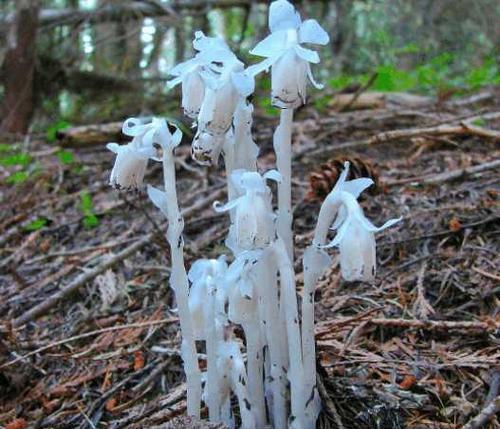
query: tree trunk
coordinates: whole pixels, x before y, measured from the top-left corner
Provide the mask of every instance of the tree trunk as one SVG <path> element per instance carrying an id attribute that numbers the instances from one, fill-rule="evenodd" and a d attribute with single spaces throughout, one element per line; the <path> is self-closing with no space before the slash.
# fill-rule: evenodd
<path id="1" fill-rule="evenodd" d="M 38 22 L 39 0 L 19 0 L 17 4 L 17 10 L 15 18 L 11 24 L 8 50 L 5 56 L 2 73 L 4 86 L 4 100 L 0 108 L 1 118 L 0 131 L 11 133 L 26 133 L 34 110 L 34 74 L 36 51 L 36 41 Z"/>

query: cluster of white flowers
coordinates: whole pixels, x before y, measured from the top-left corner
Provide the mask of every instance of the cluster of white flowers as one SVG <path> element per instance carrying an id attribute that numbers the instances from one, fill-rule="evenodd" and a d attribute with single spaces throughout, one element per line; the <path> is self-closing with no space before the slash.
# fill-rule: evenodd
<path id="1" fill-rule="evenodd" d="M 170 87 L 182 83 L 182 106 L 185 114 L 196 121 L 197 131 L 192 144 L 193 158 L 202 165 L 216 163 L 219 157 L 224 155 L 228 186 L 228 202 L 213 204 L 216 211 L 229 212 L 231 224 L 226 244 L 233 256 L 222 256 L 215 260 L 201 259 L 193 263 L 188 274 L 185 270 L 182 238 L 183 222 L 177 202 L 173 151 L 183 137 L 178 129 L 172 134 L 167 123 L 159 118 L 146 125 L 135 119 L 125 121 L 123 132 L 134 139 L 126 145 L 109 144 L 108 148 L 117 154 L 110 181 L 111 185 L 121 189 L 136 189 L 141 187 L 149 159 L 163 162 L 164 190 L 148 187 L 148 196 L 169 220 L 167 238 L 171 248 L 172 268 L 170 283 L 176 294 L 183 338 L 181 350 L 187 379 L 188 414 L 199 417 L 201 400 L 207 403 L 210 421 L 223 422 L 231 429 L 236 426 L 230 400 L 232 392 L 237 396 L 242 429 L 260 429 L 264 427 L 314 429 L 320 408 L 320 399 L 316 388 L 314 330 L 314 287 L 331 260 L 325 249 L 339 246 L 341 271 L 346 280 L 373 280 L 376 265 L 374 233 L 392 225 L 400 219 L 390 220 L 378 229 L 365 217 L 357 199 L 362 191 L 372 184 L 370 178 L 347 181 L 348 163 L 335 187 L 322 205 L 313 241 L 304 254 L 304 294 L 300 312 L 295 283 L 291 201 L 291 139 L 293 110 L 305 102 L 307 79 L 319 88 L 312 77 L 310 64 L 319 62 L 319 55 L 301 44 L 327 44 L 328 36 L 315 20 L 302 21 L 294 7 L 286 0 L 276 0 L 270 4 L 269 25 L 271 34 L 250 52 L 266 58 L 261 63 L 245 68 L 221 38 L 206 37 L 202 32 L 196 32 L 193 46 L 197 52 L 194 58 L 174 67 Z M 246 98 L 254 91 L 254 76 L 270 68 L 272 77 L 272 103 L 281 110 L 280 123 L 274 135 L 277 169 L 261 174 L 257 171 L 258 150 L 251 133 L 253 107 Z M 208 367 L 204 375 L 199 369 L 195 341 L 205 341 Z M 277 181 L 277 211 L 273 211 L 273 195 L 267 180 Z M 244 339 L 237 338 L 234 328 L 237 324 L 243 328 Z M 329 229 L 337 230 L 336 237 L 328 244 Z M 246 360 L 242 352 L 242 345 L 246 351 Z"/>

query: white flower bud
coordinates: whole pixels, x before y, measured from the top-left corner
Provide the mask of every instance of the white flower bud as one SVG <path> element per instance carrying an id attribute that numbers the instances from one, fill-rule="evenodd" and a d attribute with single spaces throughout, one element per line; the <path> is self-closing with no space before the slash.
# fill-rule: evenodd
<path id="1" fill-rule="evenodd" d="M 220 212 L 235 209 L 234 224 L 230 231 L 227 243 L 237 247 L 233 251 L 239 251 L 263 248 L 273 241 L 275 237 L 275 216 L 272 210 L 271 203 L 271 194 L 270 190 L 265 183 L 266 179 L 280 180 L 279 174 L 273 170 L 262 176 L 259 173 L 240 170 L 235 170 L 232 175 L 231 179 L 241 193 L 245 193 L 240 197 L 235 199 L 222 206 L 217 203 L 213 207 Z"/>
<path id="2" fill-rule="evenodd" d="M 185 74 L 182 79 L 182 107 L 186 116 L 192 118 L 196 118 L 199 113 L 205 94 L 205 85 L 203 80 L 199 73 L 198 69 Z"/>
<path id="3" fill-rule="evenodd" d="M 216 135 L 215 136 L 204 131 L 198 131 L 192 143 L 191 150 L 192 157 L 199 165 L 210 165 L 217 164 L 224 142 L 224 136 Z"/>
<path id="4" fill-rule="evenodd" d="M 138 152 L 135 147 L 135 143 L 134 142 L 121 146 L 115 143 L 111 143 L 107 145 L 107 148 L 117 154 L 110 178 L 110 185 L 116 189 L 125 190 L 135 190 L 139 188 L 143 185 L 143 181 L 146 170 L 148 159 L 148 157 Z"/>
<path id="5" fill-rule="evenodd" d="M 290 49 L 274 63 L 271 69 L 272 89 L 272 104 L 277 107 L 282 108 L 297 108 L 306 102 L 307 73 L 308 63 L 299 57 L 293 49 Z"/>
<path id="6" fill-rule="evenodd" d="M 222 135 L 226 133 L 232 124 L 233 117 L 239 98 L 239 93 L 231 80 L 228 80 L 219 87 L 215 88 L 211 88 L 207 86 L 203 103 L 200 109 L 198 118 L 199 124 L 199 129 L 209 132 L 214 135 Z"/>
<path id="7" fill-rule="evenodd" d="M 314 240 L 318 246 L 318 240 L 323 240 L 319 237 L 326 237 L 327 223 L 332 217 L 331 210 L 336 210 L 336 218 L 331 229 L 338 229 L 336 236 L 328 245 L 319 247 L 329 247 L 338 246 L 340 253 L 340 262 L 342 275 L 345 280 L 350 281 L 358 280 L 371 281 L 375 277 L 376 269 L 376 244 L 374 234 L 387 228 L 399 222 L 401 218 L 388 220 L 380 227 L 374 226 L 365 216 L 357 200 L 362 191 L 373 183 L 372 179 L 363 178 L 346 181 L 349 165 L 346 161 L 345 168 L 331 193 L 326 198 L 321 210 Z"/>

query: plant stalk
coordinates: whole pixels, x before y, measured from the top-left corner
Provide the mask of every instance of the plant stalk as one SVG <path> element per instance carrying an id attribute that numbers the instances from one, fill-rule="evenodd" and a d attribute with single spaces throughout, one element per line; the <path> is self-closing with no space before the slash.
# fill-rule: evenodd
<path id="1" fill-rule="evenodd" d="M 188 292 L 189 288 L 187 274 L 185 269 L 183 248 L 184 244 L 182 233 L 184 226 L 184 222 L 179 209 L 175 184 L 175 170 L 173 149 L 164 149 L 163 156 L 164 188 L 167 201 L 167 215 L 169 223 L 167 233 L 167 240 L 170 246 L 172 266 L 171 270 L 170 285 L 174 291 L 178 305 L 181 332 L 182 336 L 181 353 L 187 380 L 187 411 L 188 415 L 199 418 L 200 414 L 201 388 L 201 373 L 198 365 L 197 354 L 188 302 Z"/>

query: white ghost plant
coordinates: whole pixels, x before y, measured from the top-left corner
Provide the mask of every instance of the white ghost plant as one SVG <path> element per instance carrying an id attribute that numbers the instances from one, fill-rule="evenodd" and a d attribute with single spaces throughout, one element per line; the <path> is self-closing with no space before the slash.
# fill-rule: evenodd
<path id="1" fill-rule="evenodd" d="M 326 45 L 329 41 L 329 36 L 316 20 L 310 19 L 302 22 L 299 14 L 291 3 L 286 0 L 278 0 L 271 3 L 269 10 L 269 28 L 272 33 L 255 46 L 249 53 L 266 58 L 264 62 L 249 69 L 255 74 L 262 70 L 271 67 L 272 90 L 272 101 L 275 106 L 285 109 L 296 108 L 305 103 L 306 99 L 307 78 L 317 89 L 323 89 L 322 85 L 316 83 L 312 75 L 310 63 L 316 64 L 321 61 L 316 51 L 303 47 L 302 44 L 309 44 Z"/>
<path id="2" fill-rule="evenodd" d="M 375 233 L 390 227 L 401 220 L 401 218 L 391 219 L 386 222 L 380 227 L 373 225 L 365 216 L 362 209 L 357 200 L 359 196 L 365 189 L 373 184 L 373 180 L 366 178 L 355 179 L 350 181 L 346 180 L 349 168 L 349 163 L 345 162 L 344 169 L 334 188 L 326 198 L 321 209 L 313 244 L 326 248 L 338 246 L 340 253 L 340 262 L 342 275 L 345 280 L 352 281 L 356 280 L 371 281 L 375 277 L 376 269 L 376 250 Z M 332 216 L 337 216 L 331 228 L 338 231 L 335 237 L 328 245 L 324 243 L 327 230 L 330 227 Z"/>
<path id="3" fill-rule="evenodd" d="M 271 170 L 262 176 L 258 173 L 241 170 L 235 170 L 230 178 L 243 195 L 234 199 L 223 205 L 217 202 L 214 204 L 214 208 L 218 213 L 235 209 L 234 221 L 228 239 L 228 245 L 234 252 L 263 248 L 274 240 L 275 236 L 275 226 L 274 228 L 275 217 L 271 205 L 271 194 L 270 190 L 266 184 L 266 179 L 274 180 L 279 182 L 282 178 L 276 170 Z"/>
<path id="4" fill-rule="evenodd" d="M 328 35 L 315 20 L 302 20 L 292 4 L 285 0 L 276 0 L 270 4 L 269 25 L 271 34 L 253 49 L 252 53 L 267 59 L 246 69 L 221 38 L 207 37 L 201 32 L 196 32 L 194 41 L 195 57 L 173 68 L 170 73 L 175 77 L 168 85 L 182 84 L 182 109 L 198 126 L 192 145 L 193 158 L 202 165 L 216 164 L 220 156 L 224 157 L 228 187 L 228 202 L 213 204 L 216 212 L 229 212 L 231 222 L 226 242 L 233 255 L 195 261 L 187 274 L 184 259 L 183 220 L 177 200 L 174 151 L 182 138 L 182 133 L 157 117 L 145 124 L 134 117 L 124 122 L 123 132 L 133 140 L 125 145 L 109 144 L 108 148 L 117 154 L 110 181 L 114 187 L 122 189 L 141 188 L 149 159 L 163 162 L 163 189 L 147 186 L 149 198 L 168 220 L 167 239 L 170 246 L 171 266 L 170 284 L 176 295 L 182 337 L 181 350 L 187 382 L 187 414 L 199 418 L 202 399 L 207 404 L 210 421 L 224 423 L 230 428 L 236 427 L 231 402 L 232 393 L 237 396 L 242 429 L 314 429 L 321 405 L 316 383 L 316 361 L 314 331 L 314 293 L 317 282 L 332 260 L 326 250 L 338 246 L 340 253 L 340 268 L 344 279 L 371 281 L 376 273 L 376 252 L 375 233 L 395 224 L 400 219 L 392 219 L 378 228 L 366 218 L 357 198 L 372 183 L 371 179 L 347 180 L 348 163 L 334 188 L 322 204 L 312 242 L 303 255 L 304 283 L 302 300 L 298 300 L 295 281 L 292 221 L 292 134 L 294 109 L 305 103 L 307 78 L 317 87 L 311 73 L 311 65 L 319 62 L 319 54 L 303 45 L 328 43 Z M 247 98 L 254 91 L 254 76 L 270 67 L 272 76 L 272 102 L 280 111 L 280 121 L 273 138 L 277 169 L 260 175 L 257 166 L 258 149 L 252 137 L 252 119 L 253 107 Z M 201 374 L 195 340 L 205 342 L 207 362 L 203 395 Z M 266 180 L 277 181 L 277 213 L 273 209 L 273 194 Z M 243 328 L 243 341 L 234 339 L 233 329 L 238 325 Z M 334 240 L 327 242 L 330 229 L 337 231 Z"/>

